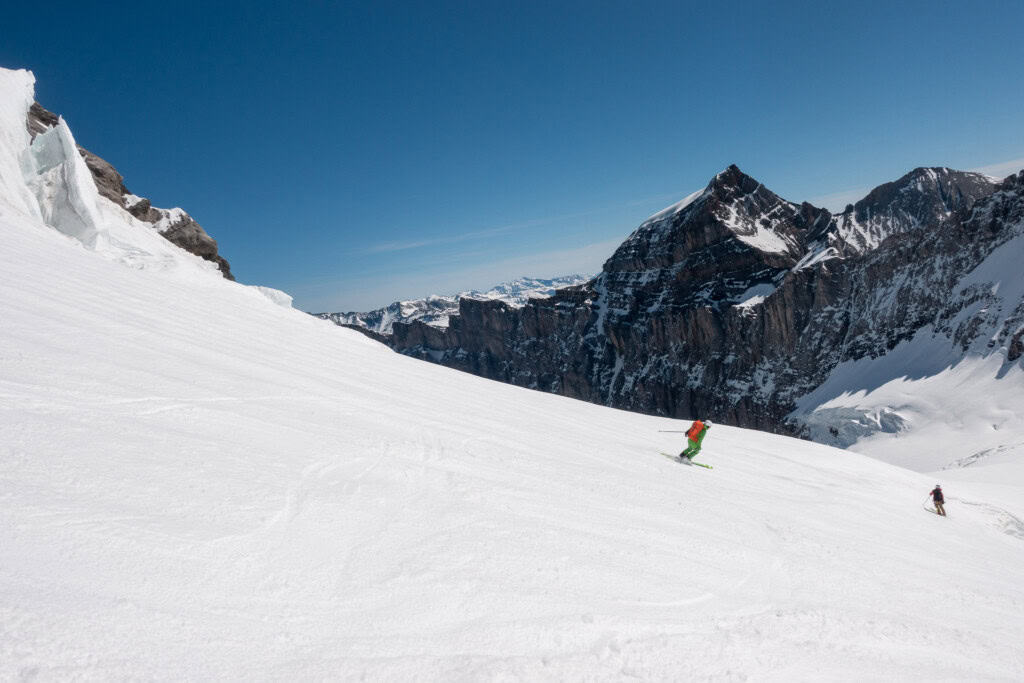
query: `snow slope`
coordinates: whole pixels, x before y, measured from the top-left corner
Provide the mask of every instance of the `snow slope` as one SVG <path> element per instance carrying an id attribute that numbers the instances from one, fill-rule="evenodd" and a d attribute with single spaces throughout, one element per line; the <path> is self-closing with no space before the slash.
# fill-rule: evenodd
<path id="1" fill-rule="evenodd" d="M 715 425 L 700 458 L 716 466 L 712 472 L 671 462 L 657 452 L 678 448 L 682 435 L 656 432 L 686 425 L 500 384 L 404 357 L 353 332 L 286 307 L 262 292 L 224 280 L 192 256 L 152 259 L 149 228 L 107 216 L 107 230 L 125 243 L 115 250 L 91 249 L 26 209 L 16 192 L 0 199 L 0 680 L 16 679 L 526 679 L 936 679 L 1015 680 L 1024 673 L 1024 539 L 1014 533 L 1017 517 L 993 500 L 964 498 L 950 486 L 949 519 L 927 514 L 920 504 L 933 479 L 834 448 Z M 132 244 L 149 256 L 125 260 Z"/>
<path id="2" fill-rule="evenodd" d="M 821 443 L 833 443 L 897 465 L 961 483 L 977 497 L 997 499 L 1018 517 L 1024 518 L 1024 413 L 1020 412 L 1024 393 L 1024 363 L 1012 356 L 1008 344 L 1021 330 L 1017 328 L 1024 305 L 1024 277 L 1019 264 L 1024 263 L 1024 236 L 1018 235 L 1000 245 L 954 288 L 962 295 L 972 291 L 984 293 L 949 323 L 953 330 L 978 314 L 985 314 L 994 335 L 981 334 L 965 349 L 929 325 L 879 358 L 868 358 L 842 363 L 820 387 L 800 399 L 794 416 L 809 427 L 811 438 Z"/>

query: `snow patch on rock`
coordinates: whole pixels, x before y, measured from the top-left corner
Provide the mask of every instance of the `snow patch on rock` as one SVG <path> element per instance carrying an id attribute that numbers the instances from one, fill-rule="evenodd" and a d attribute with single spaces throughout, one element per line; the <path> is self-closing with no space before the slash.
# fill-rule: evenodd
<path id="1" fill-rule="evenodd" d="M 723 210 L 716 213 L 716 217 L 735 234 L 736 238 L 748 246 L 763 252 L 784 254 L 796 248 L 796 244 L 786 239 L 784 235 L 778 230 L 777 226 L 780 221 L 779 217 L 774 215 L 782 208 L 781 204 L 764 216 L 753 217 L 746 211 L 741 199 L 723 207 Z M 790 206 L 791 213 L 795 213 L 795 207 Z"/>
<path id="2" fill-rule="evenodd" d="M 752 286 L 739 296 L 734 306 L 741 308 L 750 308 L 762 303 L 768 297 L 777 289 L 776 285 L 769 283 L 763 283 Z"/>

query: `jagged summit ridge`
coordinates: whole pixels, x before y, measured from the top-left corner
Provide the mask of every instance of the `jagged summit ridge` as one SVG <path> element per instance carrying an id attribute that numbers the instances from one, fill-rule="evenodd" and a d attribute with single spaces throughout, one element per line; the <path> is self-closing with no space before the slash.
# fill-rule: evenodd
<path id="1" fill-rule="evenodd" d="M 771 253 L 788 253 L 800 245 L 787 221 L 800 212 L 799 207 L 782 199 L 733 164 L 711 179 L 704 189 L 661 211 L 644 221 L 619 249 L 624 249 L 633 243 L 681 242 L 683 247 L 690 251 L 709 246 L 717 240 L 735 238 L 752 248 Z M 714 221 L 729 232 L 704 230 L 705 224 Z M 678 234 L 683 227 L 688 228 L 686 236 Z"/>
<path id="2" fill-rule="evenodd" d="M 983 174 L 959 171 L 943 167 L 918 167 L 895 181 L 878 186 L 862 199 L 835 216 L 835 226 L 831 231 L 834 237 L 830 244 L 841 254 L 853 254 L 864 253 L 877 247 L 889 237 L 916 229 L 920 226 L 945 220 L 954 212 L 970 206 L 979 199 L 992 193 L 997 184 L 995 180 Z"/>
<path id="3" fill-rule="evenodd" d="M 724 172 L 717 174 L 708 187 L 712 200 L 710 209 L 715 218 L 730 229 L 737 238 L 746 245 L 761 252 L 794 255 L 801 249 L 805 230 L 798 206 L 781 198 L 752 177 L 745 174 L 732 164 Z"/>
<path id="4" fill-rule="evenodd" d="M 594 289 L 604 316 L 630 316 L 639 310 L 651 312 L 686 301 L 687 306 L 703 305 L 715 307 L 748 300 L 753 294 L 764 295 L 785 271 L 795 267 L 809 245 L 826 231 L 832 214 L 807 204 L 798 205 L 783 199 L 733 164 L 714 177 L 704 189 L 646 220 L 608 259 Z"/>

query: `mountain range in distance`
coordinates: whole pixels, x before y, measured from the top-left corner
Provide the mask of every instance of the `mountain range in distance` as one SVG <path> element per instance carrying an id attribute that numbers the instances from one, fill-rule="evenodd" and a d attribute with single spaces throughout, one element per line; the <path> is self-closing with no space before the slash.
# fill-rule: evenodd
<path id="1" fill-rule="evenodd" d="M 420 299 L 396 301 L 384 307 L 367 312 L 332 312 L 314 313 L 317 317 L 331 321 L 342 326 L 359 328 L 383 336 L 391 335 L 395 323 L 409 323 L 415 320 L 439 328 L 447 327 L 450 316 L 458 314 L 459 301 L 464 298 L 488 301 L 500 301 L 514 308 L 521 307 L 531 300 L 552 296 L 558 289 L 582 284 L 593 277 L 576 274 L 547 279 L 523 277 L 496 285 L 485 291 L 471 290 L 448 296 L 431 295 Z"/>

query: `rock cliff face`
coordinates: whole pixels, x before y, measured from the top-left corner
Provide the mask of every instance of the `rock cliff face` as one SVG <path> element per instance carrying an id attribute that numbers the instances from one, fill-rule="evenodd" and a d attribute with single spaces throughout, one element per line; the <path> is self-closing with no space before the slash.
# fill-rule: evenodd
<path id="1" fill-rule="evenodd" d="M 111 164 L 89 151 L 79 146 L 79 151 L 92 175 L 100 195 L 126 210 L 140 220 L 153 224 L 160 234 L 174 244 L 208 261 L 215 263 L 225 278 L 234 280 L 228 261 L 219 255 L 217 243 L 194 219 L 181 209 L 161 209 L 152 207 L 148 199 L 131 194 L 125 185 L 123 178 Z M 33 138 L 44 131 L 57 125 L 58 116 L 35 102 L 30 109 L 26 125 Z"/>
<path id="2" fill-rule="evenodd" d="M 979 339 L 1012 363 L 1024 353 L 1024 305 L 1019 301 L 985 306 L 993 295 L 983 283 L 965 288 L 963 278 L 1001 244 L 1024 233 L 1024 172 L 999 184 L 985 176 L 939 168 L 920 168 L 875 190 L 840 214 L 782 199 L 732 165 L 701 191 L 645 221 L 615 252 L 595 279 L 515 309 L 501 303 L 464 299 L 444 330 L 417 323 L 393 325 L 392 346 L 400 352 L 494 379 L 630 410 L 675 417 L 713 416 L 729 424 L 785 433 L 805 433 L 804 426 L 788 417 L 799 399 L 815 388 L 843 361 L 882 355 L 928 326 L 961 349 L 976 348 Z"/>

